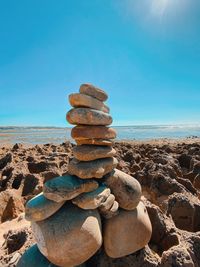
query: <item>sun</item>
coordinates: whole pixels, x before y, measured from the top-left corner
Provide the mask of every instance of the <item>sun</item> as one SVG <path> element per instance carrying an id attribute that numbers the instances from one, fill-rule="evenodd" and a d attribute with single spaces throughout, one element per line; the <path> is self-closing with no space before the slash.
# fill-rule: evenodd
<path id="1" fill-rule="evenodd" d="M 159 17 L 163 17 L 163 16 L 169 7 L 172 1 L 173 0 L 152 0 L 151 6 L 151 10 L 152 14 Z"/>

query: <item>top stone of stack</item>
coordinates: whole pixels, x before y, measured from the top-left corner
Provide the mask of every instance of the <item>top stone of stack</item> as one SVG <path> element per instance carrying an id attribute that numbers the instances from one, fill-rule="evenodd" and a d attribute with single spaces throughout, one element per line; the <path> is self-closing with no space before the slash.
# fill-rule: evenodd
<path id="1" fill-rule="evenodd" d="M 108 114 L 109 112 L 109 107 L 108 107 L 103 103 L 106 99 L 107 101 L 108 96 L 104 91 L 90 84 L 81 84 L 79 92 L 81 93 L 73 94 L 69 95 L 69 101 L 73 108 L 67 113 L 66 117 L 67 121 L 71 124 L 78 125 L 87 125 L 106 126 L 111 124 L 112 122 L 112 117 Z"/>
<path id="2" fill-rule="evenodd" d="M 93 97 L 101 101 L 106 101 L 108 97 L 108 95 L 102 90 L 90 84 L 82 84 L 80 87 L 80 93 L 88 95 Z"/>

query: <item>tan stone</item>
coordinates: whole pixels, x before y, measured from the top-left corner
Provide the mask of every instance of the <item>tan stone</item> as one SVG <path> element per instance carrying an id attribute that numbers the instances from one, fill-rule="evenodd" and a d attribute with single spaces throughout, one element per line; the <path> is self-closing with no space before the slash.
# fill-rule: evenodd
<path id="1" fill-rule="evenodd" d="M 89 95 L 96 98 L 101 101 L 106 101 L 108 97 L 108 95 L 102 90 L 96 87 L 91 84 L 82 84 L 79 91 L 84 94 Z"/>
<path id="2" fill-rule="evenodd" d="M 68 172 L 72 175 L 75 175 L 83 179 L 92 178 L 101 178 L 106 174 L 112 171 L 112 169 L 116 167 L 118 163 L 117 159 L 115 158 L 109 158 L 99 159 L 91 161 L 80 161 L 74 158 L 69 162 L 68 168 Z"/>
<path id="3" fill-rule="evenodd" d="M 133 253 L 139 250 L 145 246 L 149 241 L 151 237 L 152 229 L 148 214 L 144 205 L 141 201 L 137 207 L 137 208 L 131 211 L 128 211 L 121 209 L 117 215 L 111 219 L 105 221 L 104 226 L 103 238 L 104 240 L 104 248 L 107 255 L 112 258 L 119 258 Z"/>
<path id="4" fill-rule="evenodd" d="M 95 138 L 100 139 L 112 139 L 116 138 L 116 133 L 115 129 L 104 126 L 88 126 L 78 125 L 73 128 L 71 132 L 71 137 L 74 139 L 91 139 Z"/>
<path id="5" fill-rule="evenodd" d="M 97 188 L 97 189 L 93 191 L 88 193 L 84 193 L 72 200 L 73 204 L 74 204 L 83 209 L 95 209 L 99 207 L 102 203 L 106 201 L 110 194 L 110 189 L 103 185 L 102 185 Z"/>
<path id="6" fill-rule="evenodd" d="M 106 146 L 111 146 L 113 145 L 113 141 L 108 139 L 99 139 L 93 138 L 95 139 L 75 139 L 76 144 L 79 145 L 89 144 L 93 145 Z"/>
<path id="7" fill-rule="evenodd" d="M 109 219 L 118 214 L 118 211 L 119 205 L 117 201 L 115 201 L 115 199 L 114 195 L 111 194 L 104 203 L 101 204 L 98 209 L 100 213 L 104 218 Z"/>
<path id="8" fill-rule="evenodd" d="M 61 202 L 65 200 L 70 200 L 85 192 L 89 192 L 95 190 L 99 186 L 97 181 L 93 179 L 85 180 L 79 178 L 79 177 L 72 175 L 68 174 L 64 176 L 57 177 L 48 181 L 44 184 L 43 190 L 45 197 L 52 200 L 57 202 Z"/>
<path id="9" fill-rule="evenodd" d="M 63 202 L 57 203 L 44 197 L 44 195 L 45 194 L 41 193 L 39 194 L 30 200 L 26 203 L 25 212 L 25 218 L 30 221 L 38 221 L 43 220 L 49 217 L 61 208 L 61 206 L 65 203 Z"/>
<path id="10" fill-rule="evenodd" d="M 109 219 L 115 216 L 119 213 L 119 209 L 118 211 L 119 207 L 119 203 L 116 201 L 115 200 L 112 206 L 109 210 L 105 211 L 103 216 L 105 217 L 103 218 Z"/>
<path id="11" fill-rule="evenodd" d="M 112 117 L 107 113 L 101 111 L 88 108 L 74 108 L 69 111 L 66 116 L 67 121 L 71 124 L 75 124 L 92 125 L 110 125 L 112 122 Z"/>
<path id="12" fill-rule="evenodd" d="M 80 145 L 82 146 L 77 146 L 73 147 L 73 153 L 75 158 L 81 161 L 89 161 L 102 158 L 112 157 L 116 155 L 116 151 L 110 146 L 104 146 L 86 145 Z"/>
<path id="13" fill-rule="evenodd" d="M 69 101 L 71 105 L 71 106 L 76 107 L 86 107 L 94 109 L 103 111 L 104 112 L 109 113 L 109 107 L 105 105 L 102 101 L 100 101 L 97 99 L 88 95 L 77 93 L 73 94 L 70 94 L 69 97 Z"/>
<path id="14" fill-rule="evenodd" d="M 119 204 L 120 207 L 127 210 L 131 210 L 135 209 L 139 202 L 141 198 L 142 192 L 140 184 L 136 179 L 129 175 L 117 169 L 114 169 L 113 171 L 105 176 L 105 184 L 110 188 L 112 193 L 114 194 L 116 199 Z"/>
<path id="15" fill-rule="evenodd" d="M 100 212 L 101 211 L 105 211 L 110 210 L 110 209 L 113 205 L 115 201 L 115 196 L 112 194 L 110 194 L 106 200 L 105 199 L 105 203 L 104 201 L 99 207 Z"/>
<path id="16" fill-rule="evenodd" d="M 43 221 L 36 222 L 32 222 L 32 229 L 39 249 L 42 254 L 51 262 L 56 265 L 61 266 L 75 266 L 83 263 L 91 257 L 100 248 L 102 243 L 101 224 L 101 220 L 99 214 L 97 210 L 84 210 L 77 207 L 68 202 L 65 203 L 60 210 L 47 219 Z"/>

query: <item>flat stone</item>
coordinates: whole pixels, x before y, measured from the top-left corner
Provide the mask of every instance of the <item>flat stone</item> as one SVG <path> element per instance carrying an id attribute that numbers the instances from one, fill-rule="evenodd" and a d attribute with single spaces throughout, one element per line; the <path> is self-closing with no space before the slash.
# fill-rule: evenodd
<path id="1" fill-rule="evenodd" d="M 76 144 L 78 145 L 82 145 L 87 144 L 103 146 L 111 146 L 113 145 L 113 141 L 108 139 L 99 139 L 96 138 L 92 139 L 75 139 Z"/>
<path id="2" fill-rule="evenodd" d="M 94 109 L 103 111 L 104 112 L 109 113 L 109 107 L 105 105 L 102 101 L 100 101 L 97 99 L 91 96 L 84 94 L 79 93 L 69 94 L 69 101 L 71 105 L 71 106 L 76 107 L 86 107 Z"/>
<path id="3" fill-rule="evenodd" d="M 100 248 L 102 244 L 101 223 L 101 219 L 97 210 L 85 210 L 81 209 L 76 206 L 71 204 L 70 202 L 66 202 L 57 213 L 47 219 L 43 221 L 37 222 L 32 222 L 32 230 L 39 248 L 40 252 L 51 262 L 56 265 L 61 266 L 74 266 L 82 264 L 90 258 Z"/>
<path id="4" fill-rule="evenodd" d="M 99 186 L 97 181 L 93 180 L 95 179 L 83 180 L 76 176 L 68 174 L 68 175 L 56 177 L 48 181 L 44 184 L 43 191 L 46 198 L 53 200 L 57 202 L 61 202 L 63 201 L 70 200 L 85 192 L 89 192 L 94 190 Z"/>
<path id="5" fill-rule="evenodd" d="M 117 201 L 114 201 L 113 205 L 112 206 L 109 210 L 101 211 L 103 210 L 99 209 L 100 214 L 106 219 L 110 219 L 118 214 L 119 212 L 118 207 L 119 209 L 119 205 Z"/>
<path id="6" fill-rule="evenodd" d="M 112 117 L 107 113 L 101 111 L 88 108 L 74 108 L 69 111 L 66 116 L 67 121 L 71 124 L 75 124 L 92 125 L 110 125 L 112 122 Z"/>
<path id="7" fill-rule="evenodd" d="M 39 194 L 30 200 L 26 203 L 25 212 L 25 218 L 30 221 L 38 221 L 43 220 L 49 217 L 61 208 L 61 207 L 64 203 L 64 201 L 57 203 L 53 201 L 46 198 L 43 193 L 41 193 Z"/>
<path id="8" fill-rule="evenodd" d="M 77 146 L 73 147 L 72 151 L 75 158 L 81 161 L 89 161 L 102 158 L 112 157 L 116 155 L 116 153 L 115 149 L 110 146 L 104 146 L 86 145 L 80 145 L 82 146 Z"/>
<path id="9" fill-rule="evenodd" d="M 73 204 L 74 204 L 83 209 L 95 209 L 99 207 L 102 203 L 106 201 L 110 194 L 110 189 L 103 185 L 101 185 L 95 190 L 91 192 L 82 194 L 72 200 Z"/>
<path id="10" fill-rule="evenodd" d="M 127 210 L 132 210 L 136 208 L 141 198 L 142 192 L 140 184 L 136 179 L 129 175 L 117 169 L 114 169 L 113 171 L 105 176 L 105 183 L 111 190 L 111 191 L 115 196 L 116 200 L 119 204 L 120 207 Z"/>
<path id="11" fill-rule="evenodd" d="M 118 258 L 126 256 L 135 252 L 143 248 L 149 241 L 151 237 L 152 229 L 148 214 L 144 205 L 141 201 L 137 207 L 137 208 L 131 211 L 127 211 L 122 209 L 120 209 L 118 214 L 111 219 L 104 222 L 104 233 L 103 231 L 104 248 L 107 255 L 112 258 Z"/>
<path id="12" fill-rule="evenodd" d="M 106 174 L 110 172 L 116 167 L 118 163 L 117 159 L 112 157 L 113 158 L 96 159 L 98 160 L 88 161 L 80 161 L 75 158 L 72 159 L 69 163 L 68 167 L 68 171 L 71 175 L 75 175 L 83 179 L 92 178 L 101 178 Z"/>
<path id="13" fill-rule="evenodd" d="M 53 264 L 45 257 L 41 253 L 38 248 L 36 244 L 27 249 L 18 262 L 16 267 L 60 267 L 58 266 Z"/>
<path id="14" fill-rule="evenodd" d="M 73 128 L 71 132 L 71 137 L 74 139 L 91 139 L 95 138 L 100 139 L 112 139 L 116 138 L 116 133 L 115 129 L 109 127 L 103 126 L 88 126 L 78 125 Z"/>
<path id="15" fill-rule="evenodd" d="M 108 95 L 103 90 L 96 87 L 91 84 L 82 84 L 80 87 L 80 88 L 79 92 L 84 94 L 89 95 L 96 98 L 101 101 L 106 101 L 108 97 Z"/>

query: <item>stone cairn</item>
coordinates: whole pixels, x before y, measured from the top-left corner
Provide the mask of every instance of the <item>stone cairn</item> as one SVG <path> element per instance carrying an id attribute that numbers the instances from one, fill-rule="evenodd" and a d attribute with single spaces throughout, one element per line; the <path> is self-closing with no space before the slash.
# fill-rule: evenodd
<path id="1" fill-rule="evenodd" d="M 104 250 L 109 257 L 118 258 L 131 254 L 145 246 L 150 240 L 152 228 L 145 205 L 141 201 L 141 187 L 139 183 L 136 179 L 117 169 L 118 160 L 114 157 L 117 152 L 112 148 L 113 140 L 116 136 L 116 131 L 112 128 L 107 127 L 112 123 L 112 118 L 109 114 L 109 107 L 103 103 L 108 97 L 104 91 L 90 84 L 84 84 L 80 86 L 80 93 L 77 93 L 69 95 L 69 101 L 73 108 L 67 114 L 66 119 L 70 124 L 77 125 L 71 130 L 71 135 L 75 140 L 78 145 L 73 147 L 73 152 L 74 158 L 70 161 L 67 175 L 54 178 L 44 183 L 43 192 L 27 202 L 25 213 L 26 219 L 31 221 L 31 225 L 37 244 L 28 249 L 21 258 L 18 264 L 19 267 L 32 266 L 60 266 L 64 267 L 81 266 L 85 262 L 99 250 L 103 243 Z"/>

